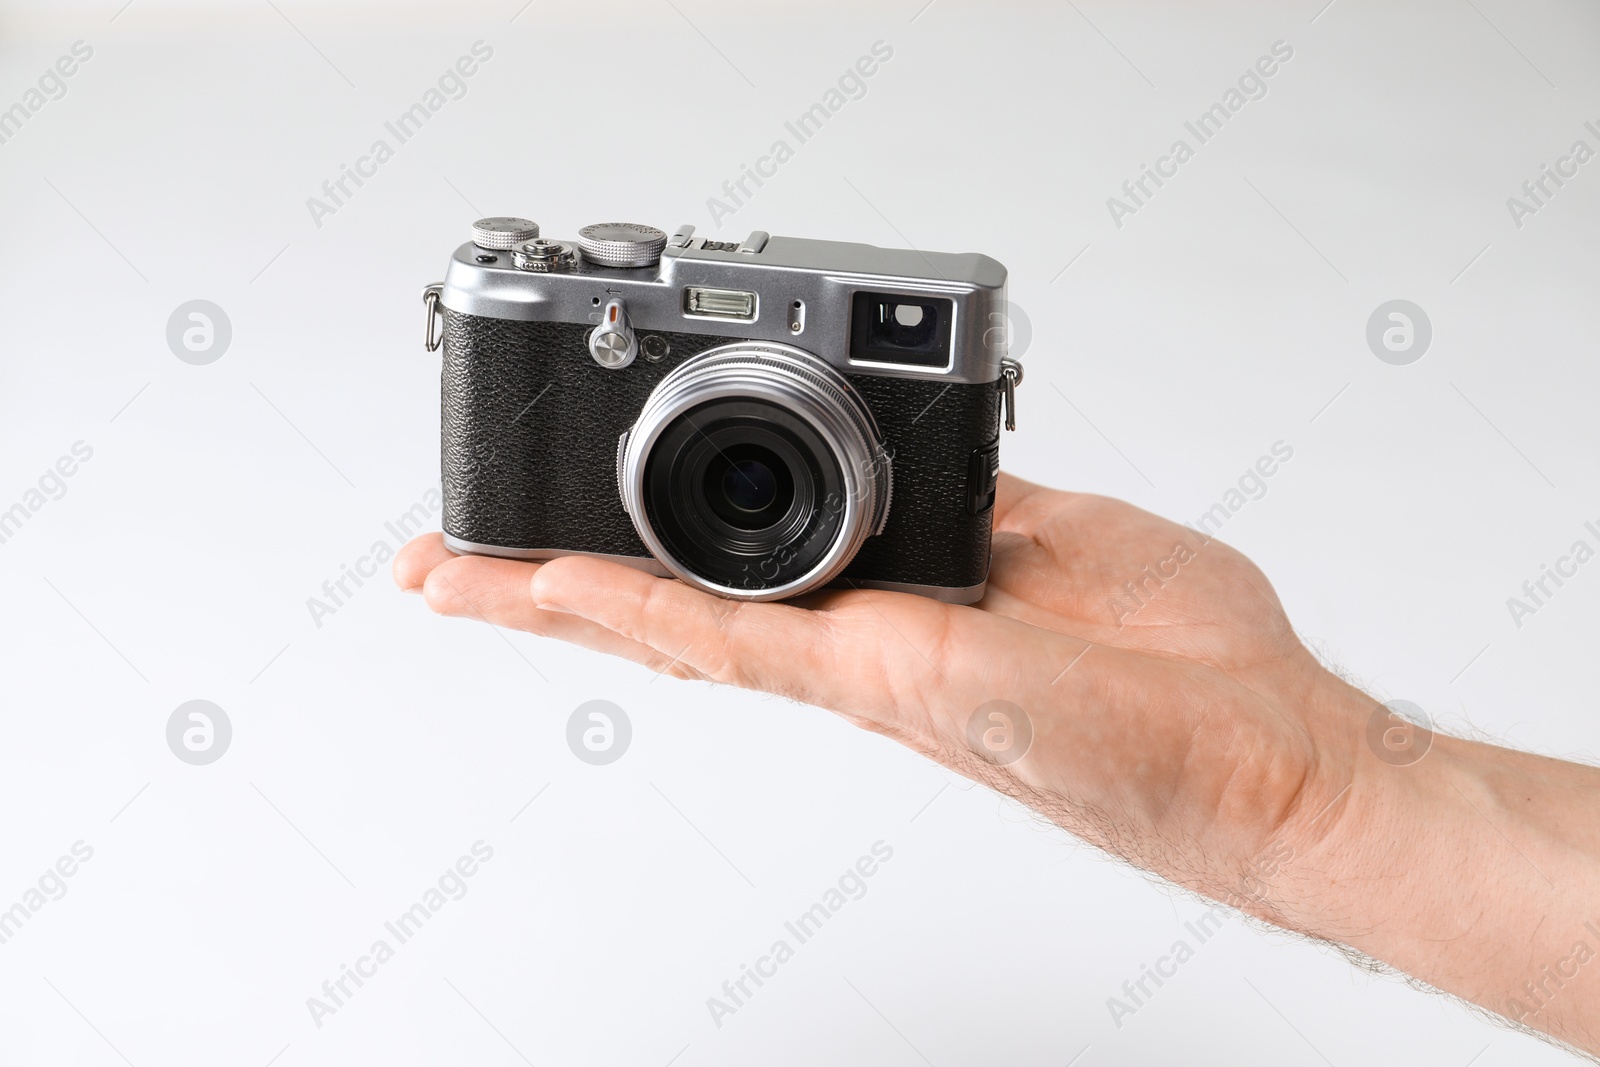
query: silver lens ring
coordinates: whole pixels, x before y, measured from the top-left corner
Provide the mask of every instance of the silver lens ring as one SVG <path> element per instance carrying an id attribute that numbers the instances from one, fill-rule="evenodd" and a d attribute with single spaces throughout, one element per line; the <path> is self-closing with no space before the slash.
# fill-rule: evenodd
<path id="1" fill-rule="evenodd" d="M 795 596 L 827 584 L 845 569 L 868 537 L 880 533 L 887 518 L 892 488 L 890 461 L 870 409 L 843 376 L 815 356 L 786 344 L 738 341 L 701 352 L 670 372 L 652 391 L 633 426 L 619 441 L 618 480 L 620 498 L 642 541 L 658 561 L 686 584 L 729 598 L 762 602 Z M 805 421 L 830 448 L 844 486 L 844 518 L 821 560 L 803 574 L 780 585 L 748 589 L 722 585 L 690 570 L 669 550 L 647 519 L 645 471 L 652 449 L 670 425 L 705 402 L 723 399 L 766 400 Z"/>

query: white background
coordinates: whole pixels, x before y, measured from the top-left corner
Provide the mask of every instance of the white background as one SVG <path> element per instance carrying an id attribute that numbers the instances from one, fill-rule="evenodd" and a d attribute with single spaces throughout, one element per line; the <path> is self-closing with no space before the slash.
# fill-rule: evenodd
<path id="1" fill-rule="evenodd" d="M 822 711 L 670 679 L 531 637 L 433 616 L 379 575 L 317 627 L 306 604 L 437 482 L 438 356 L 422 352 L 419 294 L 480 214 L 527 214 L 555 237 L 614 216 L 737 239 L 751 230 L 995 255 L 1032 327 L 1009 470 L 1194 521 L 1281 439 L 1295 455 L 1222 533 L 1265 567 L 1301 631 L 1380 696 L 1410 699 L 1450 723 L 1556 755 L 1594 754 L 1600 563 L 1591 563 L 1518 628 L 1505 603 L 1600 518 L 1595 343 L 1600 163 L 1591 163 L 1518 229 L 1505 202 L 1600 120 L 1600 9 L 1576 0 L 1184 4 L 744 3 L 682 0 L 560 6 L 547 0 L 366 7 L 295 0 L 198 4 L 0 4 L 0 107 L 10 107 L 79 39 L 94 55 L 0 152 L 0 282 L 5 315 L 0 510 L 15 504 L 80 439 L 94 455 L 0 550 L 3 740 L 0 744 L 0 909 L 15 903 L 79 839 L 95 854 L 0 950 L 0 1062 L 20 1064 L 898 1064 L 1540 1065 L 1569 1058 L 1305 943 L 1231 923 L 1132 1017 L 1115 1026 L 1106 1001 L 1171 946 L 1201 906 L 1087 850 L 1012 805 Z M 705 1003 L 880 839 L 894 859 L 737 1014 L 714 1026 Z M 495 850 L 469 887 L 319 1028 L 305 1005 L 479 839 Z M 1115 226 L 1105 202 L 1281 39 L 1294 58 L 1134 216 Z M 720 230 L 706 204 L 880 39 L 894 58 Z M 480 39 L 494 57 L 320 228 L 305 204 Z M 582 764 L 564 742 L 568 714 L 596 697 L 627 709 L 635 740 L 612 766 Z M 1386 365 L 1365 344 L 1367 316 L 1394 297 L 1425 308 L 1435 337 L 1419 363 Z M 168 715 L 197 697 L 224 707 L 235 737 L 218 763 L 190 767 L 166 747 Z M 211 366 L 180 363 L 165 341 L 172 309 L 200 297 L 226 309 L 234 340 Z"/>

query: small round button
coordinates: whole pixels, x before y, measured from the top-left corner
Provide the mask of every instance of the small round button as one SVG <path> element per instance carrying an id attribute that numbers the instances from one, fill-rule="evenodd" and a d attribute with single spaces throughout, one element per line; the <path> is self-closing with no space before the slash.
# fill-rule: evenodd
<path id="1" fill-rule="evenodd" d="M 670 353 L 670 346 L 664 337 L 652 334 L 644 337 L 641 343 L 641 353 L 644 359 L 651 363 L 659 363 Z"/>
<path id="2" fill-rule="evenodd" d="M 477 221 L 472 225 L 473 242 L 479 247 L 490 250 L 511 250 L 521 243 L 539 237 L 540 229 L 538 223 L 527 219 L 515 217 L 488 217 Z"/>
<path id="3" fill-rule="evenodd" d="M 632 268 L 655 266 L 669 238 L 665 232 L 652 226 L 630 223 L 604 223 L 587 226 L 579 231 L 578 243 L 584 259 L 598 264 L 615 267 Z"/>

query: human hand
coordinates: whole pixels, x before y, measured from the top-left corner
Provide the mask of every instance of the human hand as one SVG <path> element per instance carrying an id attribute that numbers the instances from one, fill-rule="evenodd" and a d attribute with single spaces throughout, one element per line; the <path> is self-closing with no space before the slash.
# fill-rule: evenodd
<path id="1" fill-rule="evenodd" d="M 422 592 L 433 610 L 521 629 L 634 660 L 659 672 L 762 690 L 827 708 L 1028 804 L 1077 836 L 1178 884 L 1288 929 L 1351 946 L 1440 988 L 1581 1047 L 1600 1052 L 1600 968 L 1583 968 L 1600 936 L 1588 888 L 1600 883 L 1600 773 L 1586 767 L 1424 732 L 1411 737 L 1428 760 L 1383 758 L 1370 729 L 1392 730 L 1383 707 L 1324 668 L 1300 642 L 1264 575 L 1238 551 L 1115 499 L 1056 491 L 1002 475 L 995 515 L 992 567 L 984 600 L 970 607 L 874 590 L 830 590 L 783 604 L 732 602 L 616 563 L 580 556 L 535 563 L 451 554 L 436 533 L 407 544 L 393 564 L 398 585 Z M 993 711 L 1032 742 L 1006 751 L 987 743 Z"/>
<path id="2" fill-rule="evenodd" d="M 1231 899 L 1258 881 L 1262 861 L 1335 820 L 1329 807 L 1349 782 L 1349 724 L 1332 711 L 1353 692 L 1324 671 L 1297 640 L 1264 576 L 1235 550 L 1117 500 L 1049 490 L 1003 475 L 996 506 L 993 563 L 986 595 L 976 607 L 948 605 L 915 595 L 863 590 L 831 590 L 785 604 L 735 603 L 598 558 L 567 557 L 540 564 L 451 554 L 436 534 L 411 542 L 393 565 L 400 586 L 421 589 L 432 609 L 566 640 L 676 675 L 764 690 L 827 708 L 1028 803 L 1083 839 L 1217 899 Z M 1020 760 L 982 744 L 987 718 L 968 736 L 974 713 L 994 701 L 1010 702 L 1026 720 L 1010 724 L 1033 740 Z"/>

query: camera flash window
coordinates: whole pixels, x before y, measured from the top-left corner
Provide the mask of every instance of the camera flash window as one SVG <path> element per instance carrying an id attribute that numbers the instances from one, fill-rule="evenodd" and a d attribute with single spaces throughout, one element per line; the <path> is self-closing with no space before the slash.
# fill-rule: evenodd
<path id="1" fill-rule="evenodd" d="M 700 287 L 687 287 L 684 291 L 684 311 L 686 315 L 751 321 L 756 317 L 757 297 L 754 292 L 740 291 Z"/>

